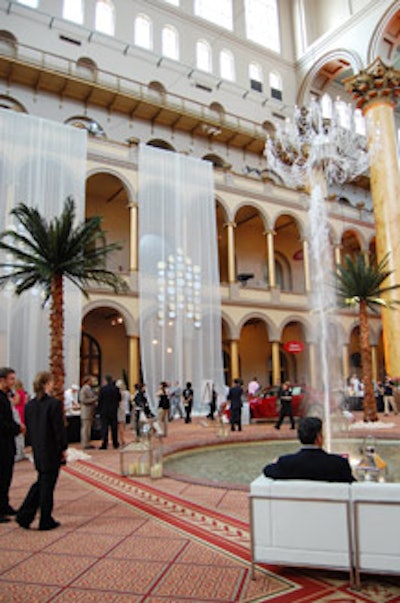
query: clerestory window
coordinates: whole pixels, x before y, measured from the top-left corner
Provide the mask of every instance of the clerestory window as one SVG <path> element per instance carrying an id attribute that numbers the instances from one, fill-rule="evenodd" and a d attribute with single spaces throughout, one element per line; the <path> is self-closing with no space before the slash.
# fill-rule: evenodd
<path id="1" fill-rule="evenodd" d="M 83 24 L 84 18 L 84 11 L 83 0 L 63 0 L 63 18 L 70 21 L 80 24 Z"/>
<path id="2" fill-rule="evenodd" d="M 277 0 L 244 0 L 245 4 L 246 35 L 248 39 L 276 52 L 280 52 L 280 32 L 279 21 L 278 4 Z"/>
<path id="3" fill-rule="evenodd" d="M 115 31 L 115 10 L 114 3 L 110 0 L 97 0 L 95 10 L 95 29 L 100 32 L 109 35 L 114 35 Z"/>
<path id="4" fill-rule="evenodd" d="M 233 19 L 232 0 L 195 0 L 194 7 L 195 15 L 207 20 L 231 31 L 233 30 Z"/>

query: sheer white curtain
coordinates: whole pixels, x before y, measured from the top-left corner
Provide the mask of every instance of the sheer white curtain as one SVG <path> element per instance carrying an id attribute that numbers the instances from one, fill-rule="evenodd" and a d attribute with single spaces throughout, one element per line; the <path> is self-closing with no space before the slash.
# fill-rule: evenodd
<path id="1" fill-rule="evenodd" d="M 6 110 L 0 110 L 0 230 L 13 226 L 10 210 L 20 202 L 37 207 L 41 213 L 49 219 L 60 213 L 66 197 L 72 194 L 76 204 L 78 221 L 84 220 L 86 147 L 86 132 L 72 127 Z M 47 369 L 49 345 L 48 308 L 42 308 L 43 299 L 40 291 L 32 290 L 18 298 L 7 288 L 0 291 L 0 365 L 12 365 L 28 390 L 32 392 L 32 381 L 37 371 Z M 66 375 L 66 384 L 79 380 L 79 354 L 81 323 L 81 295 L 72 284 L 65 283 L 65 333 L 64 344 Z"/>
<path id="2" fill-rule="evenodd" d="M 192 382 L 195 396 L 194 407 L 197 411 L 204 410 L 202 403 L 208 402 L 210 385 L 214 384 L 218 392 L 223 392 L 223 374 L 221 340 L 221 306 L 218 267 L 218 255 L 212 165 L 207 162 L 141 144 L 139 152 L 139 237 L 141 357 L 144 380 L 147 385 L 149 398 L 156 403 L 155 392 L 160 381 L 179 382 L 182 387 L 188 381 Z"/>

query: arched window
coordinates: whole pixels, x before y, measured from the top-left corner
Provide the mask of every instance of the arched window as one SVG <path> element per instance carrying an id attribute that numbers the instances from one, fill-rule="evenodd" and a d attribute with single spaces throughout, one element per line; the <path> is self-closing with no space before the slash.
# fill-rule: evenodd
<path id="1" fill-rule="evenodd" d="M 136 17 L 134 24 L 134 41 L 135 45 L 139 46 L 146 49 L 151 50 L 153 46 L 152 33 L 152 21 L 147 15 L 141 14 Z"/>
<path id="2" fill-rule="evenodd" d="M 95 17 L 95 29 L 100 32 L 109 35 L 114 35 L 115 31 L 115 10 L 114 3 L 110 0 L 96 0 Z"/>
<path id="3" fill-rule="evenodd" d="M 269 80 L 271 97 L 278 100 L 282 100 L 282 79 L 279 73 L 275 71 L 269 73 Z"/>
<path id="4" fill-rule="evenodd" d="M 0 53 L 10 56 L 14 56 L 17 51 L 17 39 L 11 32 L 4 30 L 0 30 Z"/>
<path id="5" fill-rule="evenodd" d="M 78 75 L 87 79 L 95 80 L 97 75 L 97 65 L 91 58 L 87 57 L 81 57 L 76 61 L 77 71 Z"/>
<path id="6" fill-rule="evenodd" d="M 272 50 L 276 52 L 280 52 L 280 32 L 279 23 L 278 4 L 277 0 L 245 0 L 245 6 L 246 35 L 248 39 Z"/>
<path id="7" fill-rule="evenodd" d="M 169 25 L 165 25 L 162 30 L 162 52 L 163 56 L 167 57 L 174 60 L 179 60 L 179 38 L 177 30 L 173 27 Z"/>
<path id="8" fill-rule="evenodd" d="M 106 138 L 106 135 L 102 126 L 97 121 L 86 116 L 74 116 L 67 119 L 64 123 L 77 128 L 87 130 L 90 136 L 104 138 Z"/>
<path id="9" fill-rule="evenodd" d="M 203 71 L 212 73 L 212 57 L 211 46 L 207 41 L 203 40 L 198 40 L 196 46 L 196 64 L 197 68 Z"/>
<path id="10" fill-rule="evenodd" d="M 84 11 L 83 0 L 63 0 L 63 18 L 70 21 L 80 24 L 83 24 L 84 18 Z"/>
<path id="11" fill-rule="evenodd" d="M 262 68 L 259 64 L 255 62 L 251 62 L 249 65 L 249 74 L 250 88 L 257 91 L 262 92 L 263 86 L 263 75 Z"/>
<path id="12" fill-rule="evenodd" d="M 235 62 L 233 53 L 227 49 L 223 49 L 220 53 L 219 58 L 220 76 L 225 79 L 231 81 L 235 81 Z"/>
<path id="13" fill-rule="evenodd" d="M 26 6 L 33 8 L 38 8 L 39 4 L 39 0 L 17 0 L 17 2 Z"/>
<path id="14" fill-rule="evenodd" d="M 195 13 L 196 15 L 227 29 L 233 31 L 233 21 L 232 0 L 195 0 Z"/>
<path id="15" fill-rule="evenodd" d="M 0 95 L 0 108 L 3 109 L 11 110 L 11 111 L 27 113 L 26 108 L 17 100 L 13 98 L 6 95 Z"/>

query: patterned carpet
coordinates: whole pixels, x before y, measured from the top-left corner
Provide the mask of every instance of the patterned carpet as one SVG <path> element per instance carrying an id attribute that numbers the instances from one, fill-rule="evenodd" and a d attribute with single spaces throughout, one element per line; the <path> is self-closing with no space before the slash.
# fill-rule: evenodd
<path id="1" fill-rule="evenodd" d="M 9 603 L 75 603 L 231 603 L 236 601 L 258 603 L 269 601 L 280 603 L 389 603 L 400 602 L 399 577 L 363 577 L 363 590 L 357 593 L 348 588 L 347 574 L 273 567 L 257 567 L 256 580 L 251 580 L 247 496 L 245 492 L 185 485 L 171 479 L 157 480 L 123 478 L 117 472 L 117 452 L 94 451 L 92 460 L 72 463 L 62 471 L 56 491 L 55 517 L 62 522 L 62 527 L 51 532 L 37 532 L 35 524 L 30 531 L 23 530 L 14 523 L 0 525 L 0 602 Z M 11 502 L 17 507 L 35 476 L 30 462 L 16 464 Z"/>

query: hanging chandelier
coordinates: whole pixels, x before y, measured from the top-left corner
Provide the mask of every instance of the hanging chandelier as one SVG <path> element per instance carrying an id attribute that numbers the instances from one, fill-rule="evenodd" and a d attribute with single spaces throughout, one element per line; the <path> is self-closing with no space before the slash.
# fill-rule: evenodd
<path id="1" fill-rule="evenodd" d="M 325 94 L 320 100 L 312 99 L 308 107 L 295 107 L 292 119 L 287 118 L 283 126 L 278 126 L 274 135 L 267 138 L 265 150 L 269 168 L 278 174 L 287 186 L 302 187 L 307 181 L 307 175 L 310 169 L 322 168 L 328 182 L 342 184 L 353 179 L 368 169 L 369 159 L 364 118 L 360 109 L 353 110 L 352 106 L 338 98 L 334 103 L 329 95 Z"/>
<path id="2" fill-rule="evenodd" d="M 159 326 L 164 326 L 166 322 L 172 326 L 177 321 L 187 321 L 197 329 L 201 329 L 202 323 L 201 300 L 201 266 L 192 263 L 192 259 L 186 255 L 182 249 L 178 248 L 175 254 L 168 255 L 167 259 L 158 261 L 157 266 L 157 317 Z"/>

